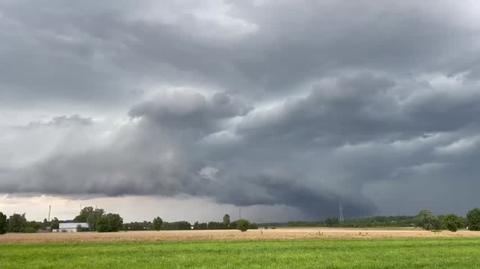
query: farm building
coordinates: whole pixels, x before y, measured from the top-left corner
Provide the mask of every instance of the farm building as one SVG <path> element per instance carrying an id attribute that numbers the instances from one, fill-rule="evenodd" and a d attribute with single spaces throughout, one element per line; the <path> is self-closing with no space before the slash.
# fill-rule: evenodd
<path id="1" fill-rule="evenodd" d="M 59 229 L 55 230 L 55 232 L 77 232 L 82 229 L 88 229 L 89 227 L 88 223 L 82 223 L 73 222 L 69 223 L 60 223 L 59 225 Z"/>

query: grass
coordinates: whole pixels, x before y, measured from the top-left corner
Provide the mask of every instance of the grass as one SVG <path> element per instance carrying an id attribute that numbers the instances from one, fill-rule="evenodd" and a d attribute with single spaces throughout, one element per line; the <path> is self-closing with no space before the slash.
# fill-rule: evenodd
<path id="1" fill-rule="evenodd" d="M 143 243 L 73 244 L 36 244 L 0 245 L 0 268 L 107 268 L 111 269 L 120 268 L 264 268 L 410 268 L 473 268 L 480 265 L 480 239 L 383 239 L 361 240 L 319 240 L 297 241 L 218 241 Z"/>

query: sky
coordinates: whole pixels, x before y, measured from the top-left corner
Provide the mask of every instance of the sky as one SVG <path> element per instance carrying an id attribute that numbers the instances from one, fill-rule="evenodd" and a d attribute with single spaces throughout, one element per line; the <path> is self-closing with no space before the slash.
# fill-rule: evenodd
<path id="1" fill-rule="evenodd" d="M 471 208 L 480 206 L 480 165 L 480 3 L 475 0 L 357 0 L 240 0 L 167 0 L 163 1 L 107 0 L 103 1 L 31 0 L 0 0 L 0 211 L 26 213 L 27 218 L 41 220 L 48 215 L 48 206 L 52 205 L 52 216 L 71 220 L 82 206 L 96 206 L 122 215 L 125 221 L 143 221 L 159 215 L 166 220 L 220 220 L 225 213 L 261 222 L 320 219 L 337 216 L 340 203 L 346 218 L 377 215 L 413 215 L 425 207 L 435 212 L 463 214 Z"/>

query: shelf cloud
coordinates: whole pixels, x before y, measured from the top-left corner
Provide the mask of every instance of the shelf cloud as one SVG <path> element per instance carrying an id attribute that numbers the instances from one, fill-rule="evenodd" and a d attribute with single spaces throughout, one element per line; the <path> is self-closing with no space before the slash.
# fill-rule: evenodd
<path id="1" fill-rule="evenodd" d="M 0 192 L 12 195 L 58 195 L 75 198 L 80 196 L 111 197 L 136 196 L 170 197 L 187 196 L 235 206 L 285 206 L 298 209 L 306 220 L 336 216 L 340 203 L 348 217 L 382 214 L 412 214 L 424 207 L 447 212 L 464 212 L 480 203 L 476 190 L 480 187 L 478 159 L 480 155 L 480 35 L 480 5 L 472 1 L 294 1 L 148 1 L 141 5 L 134 1 L 71 2 L 7 1 L 0 2 Z"/>

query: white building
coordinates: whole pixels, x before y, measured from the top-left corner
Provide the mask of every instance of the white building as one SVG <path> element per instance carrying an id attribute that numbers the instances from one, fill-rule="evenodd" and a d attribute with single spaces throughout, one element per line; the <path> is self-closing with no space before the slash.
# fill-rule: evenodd
<path id="1" fill-rule="evenodd" d="M 73 222 L 71 223 L 61 223 L 59 224 L 59 228 L 58 230 L 54 230 L 54 232 L 77 232 L 81 229 L 88 229 L 89 227 L 88 223 L 81 223 Z"/>

